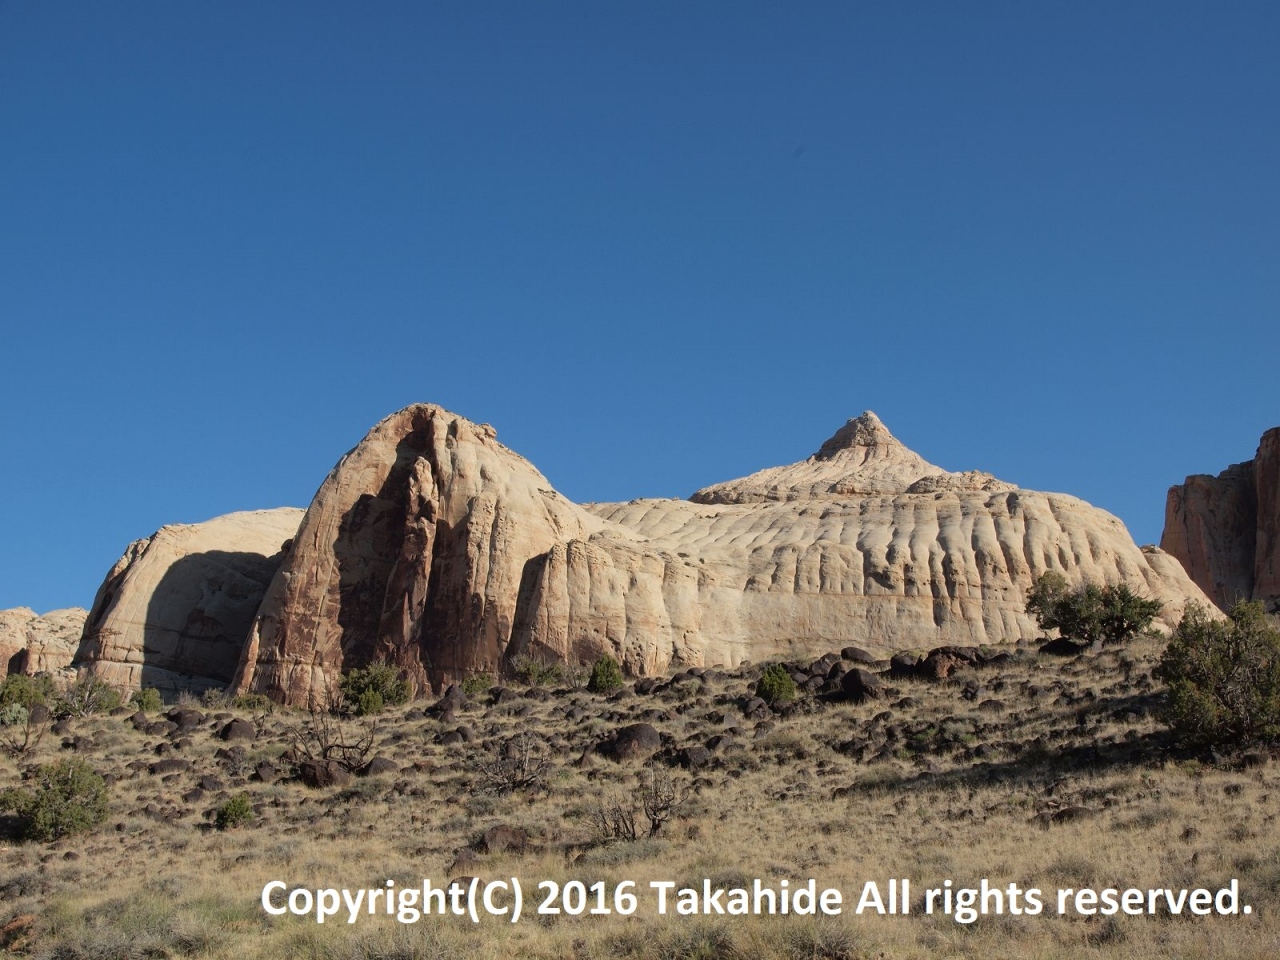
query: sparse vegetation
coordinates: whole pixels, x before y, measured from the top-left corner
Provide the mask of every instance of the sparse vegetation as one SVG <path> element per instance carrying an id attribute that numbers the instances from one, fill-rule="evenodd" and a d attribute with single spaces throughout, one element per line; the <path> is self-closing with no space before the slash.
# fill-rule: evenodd
<path id="1" fill-rule="evenodd" d="M 565 664 L 557 662 L 546 662 L 528 655 L 520 655 L 513 659 L 511 666 L 511 674 L 517 682 L 527 686 L 538 687 L 554 685 L 564 680 L 566 676 Z"/>
<path id="2" fill-rule="evenodd" d="M 69 758 L 39 768 L 35 789 L 11 788 L 0 793 L 0 810 L 12 810 L 17 816 L 20 836 L 25 839 L 45 842 L 90 829 L 105 820 L 107 808 L 107 788 L 104 780 L 82 758 Z"/>
<path id="3" fill-rule="evenodd" d="M 1280 742 L 1280 632 L 1266 614 L 1260 601 L 1237 603 L 1226 620 L 1212 616 L 1198 605 L 1188 609 L 1169 642 L 1159 664 L 1159 674 L 1169 685 L 1164 718 L 1181 738 L 1193 744 L 1241 746 Z"/>
<path id="4" fill-rule="evenodd" d="M 591 693 L 606 694 L 614 692 L 623 686 L 624 680 L 620 666 L 613 658 L 607 655 L 603 655 L 594 662 L 587 688 Z"/>
<path id="5" fill-rule="evenodd" d="M 796 700 L 796 686 L 794 680 L 787 669 L 783 664 L 773 664 L 765 669 L 756 686 L 756 695 L 771 705 L 779 705 Z"/>
<path id="6" fill-rule="evenodd" d="M 157 713 L 163 708 L 163 702 L 159 691 L 154 688 L 145 688 L 132 694 L 130 702 L 144 713 Z"/>
<path id="7" fill-rule="evenodd" d="M 1036 956 L 1046 960 L 1161 960 L 1167 956 L 1270 956 L 1280 934 L 1280 853 L 1266 822 L 1280 793 L 1280 766 L 1260 750 L 1228 759 L 1184 750 L 1155 715 L 1164 693 L 1150 675 L 1164 643 L 1142 635 L 1124 647 L 1068 660 L 1010 647 L 995 662 L 956 665 L 948 677 L 880 675 L 878 696 L 857 701 L 815 691 L 788 709 L 768 711 L 755 700 L 761 665 L 684 670 L 609 700 L 566 687 L 509 689 L 432 709 L 421 703 L 385 707 L 374 721 L 332 713 L 326 695 L 312 712 L 281 706 L 254 714 L 255 738 L 223 739 L 227 719 L 210 716 L 169 731 L 176 719 L 90 714 L 12 763 L 0 757 L 0 791 L 34 791 L 37 766 L 73 754 L 112 780 L 108 828 L 58 846 L 18 842 L 18 817 L 0 813 L 0 928 L 19 915 L 35 916 L 25 949 L 31 957 L 188 956 L 240 960 L 299 955 L 319 958 L 449 956 L 657 960 L 661 956 L 902 958 Z M 563 916 L 544 922 L 408 925 L 365 915 L 356 923 L 301 924 L 263 914 L 261 885 L 282 875 L 353 887 L 405 886 L 443 870 L 455 875 L 635 884 L 642 901 L 652 879 L 727 887 L 810 878 L 845 891 L 844 918 L 710 918 Z M 1122 917 L 1109 927 L 1078 917 L 984 917 L 968 927 L 914 910 L 905 918 L 850 914 L 868 877 L 911 876 L 914 895 L 947 877 L 964 886 L 985 875 L 995 883 L 1214 887 L 1236 876 L 1253 918 L 1209 923 L 1157 923 Z M 650 724 L 661 741 L 624 758 L 607 747 L 620 729 Z M 349 775 L 320 785 L 300 776 L 308 757 L 327 758 Z M 777 664 L 792 678 L 828 677 L 833 658 Z M 247 804 L 254 829 L 217 829 Z"/>
<path id="8" fill-rule="evenodd" d="M 248 693 L 236 696 L 232 701 L 231 705 L 237 710 L 246 711 L 256 714 L 273 714 L 277 705 L 271 698 L 264 694 L 258 693 Z"/>
<path id="9" fill-rule="evenodd" d="M 1140 597 L 1125 584 L 1107 585 L 1087 584 L 1072 590 L 1063 575 L 1050 570 L 1039 577 L 1028 593 L 1026 611 L 1034 616 L 1042 630 L 1056 629 L 1062 637 L 1088 644 L 1099 642 L 1110 645 L 1128 642 L 1148 628 L 1161 609 L 1161 602 Z"/>
<path id="10" fill-rule="evenodd" d="M 477 674 L 464 678 L 461 684 L 462 691 L 469 697 L 474 697 L 482 694 L 489 690 L 493 685 L 493 678 L 487 674 Z"/>
<path id="11" fill-rule="evenodd" d="M 201 692 L 199 699 L 200 705 L 206 709 L 217 710 L 225 709 L 232 704 L 232 699 L 226 690 L 220 687 L 210 687 Z"/>

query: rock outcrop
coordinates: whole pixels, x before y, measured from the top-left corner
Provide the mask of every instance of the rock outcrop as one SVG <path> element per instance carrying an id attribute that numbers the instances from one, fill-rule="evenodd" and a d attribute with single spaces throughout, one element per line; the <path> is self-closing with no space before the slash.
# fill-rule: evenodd
<path id="1" fill-rule="evenodd" d="M 1169 490 L 1161 547 L 1177 558 L 1191 577 L 1220 608 L 1227 611 L 1239 600 L 1260 600 L 1273 612 L 1280 610 L 1280 428 L 1274 428 L 1263 434 L 1254 460 L 1230 466 L 1217 476 L 1194 475 Z"/>
<path id="2" fill-rule="evenodd" d="M 58 674 L 66 672 L 74 657 L 88 612 L 81 608 L 66 608 L 39 615 L 29 608 L 16 608 L 0 611 L 0 679 L 9 674 L 33 675 L 43 672 Z"/>
<path id="3" fill-rule="evenodd" d="M 951 473 L 931 465 L 899 443 L 871 413 L 851 421 L 806 461 L 700 490 L 692 500 L 650 500 L 578 506 L 562 498 L 528 462 L 497 442 L 492 427 L 478 426 L 438 407 L 419 404 L 388 417 L 340 461 L 322 485 L 254 621 L 234 686 L 295 704 L 330 693 L 341 671 L 385 657 L 425 692 L 477 671 L 503 672 L 519 654 L 586 662 L 607 651 L 634 674 L 657 673 L 679 663 L 691 666 L 817 653 L 854 644 L 880 657 L 904 648 L 1005 642 L 1035 635 L 1036 626 L 1023 610 L 1026 589 L 1044 570 L 1060 570 L 1072 581 L 1126 582 L 1141 594 L 1163 601 L 1165 625 L 1179 617 L 1187 600 L 1205 599 L 1175 560 L 1156 548 L 1138 549 L 1118 519 L 1071 496 L 1024 491 L 981 472 Z"/>
<path id="4" fill-rule="evenodd" d="M 115 686 L 125 688 L 155 687 L 165 693 L 227 685 L 233 676 L 253 617 L 303 515 L 296 507 L 228 514 L 199 524 L 166 526 L 149 538 L 132 542 L 105 578 L 86 621 L 75 665 Z"/>
<path id="5" fill-rule="evenodd" d="M 381 658 L 397 664 L 420 691 L 481 669 L 497 670 L 515 629 L 520 599 L 531 592 L 549 551 L 558 544 L 585 538 L 606 525 L 559 495 L 532 465 L 499 443 L 491 426 L 473 424 L 434 405 L 415 405 L 385 418 L 329 473 L 303 519 L 292 552 L 275 577 L 251 628 L 234 688 L 264 691 L 286 702 L 306 704 L 311 696 L 329 696 L 340 672 Z"/>

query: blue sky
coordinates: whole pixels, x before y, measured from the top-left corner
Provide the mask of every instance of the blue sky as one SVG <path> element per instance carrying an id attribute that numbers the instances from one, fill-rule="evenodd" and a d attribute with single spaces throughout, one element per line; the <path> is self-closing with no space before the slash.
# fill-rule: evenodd
<path id="1" fill-rule="evenodd" d="M 1159 540 L 1168 485 L 1252 456 L 1261 431 L 1280 423 L 1280 57 L 1280 7 L 1270 3 L 627 3 L 0 3 L 0 445 L 0 607 L 85 605 L 127 543 L 167 523 L 197 521 L 234 510 L 307 503 L 328 470 L 385 413 L 424 400 L 485 422 L 577 501 L 672 495 L 810 454 L 849 417 L 871 408 L 911 448 L 947 469 L 985 469 L 1028 488 L 1071 492 L 1119 515 L 1140 543 Z"/>

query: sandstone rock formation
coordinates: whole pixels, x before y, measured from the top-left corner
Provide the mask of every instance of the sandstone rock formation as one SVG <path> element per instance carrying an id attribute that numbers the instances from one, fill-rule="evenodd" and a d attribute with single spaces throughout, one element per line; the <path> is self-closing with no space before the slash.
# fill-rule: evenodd
<path id="1" fill-rule="evenodd" d="M 74 657 L 88 611 L 78 607 L 55 610 L 40 616 L 27 607 L 0 611 L 0 679 L 9 674 L 32 675 L 43 672 L 58 674 L 66 671 Z"/>
<path id="2" fill-rule="evenodd" d="M 87 620 L 74 664 L 117 687 L 154 687 L 166 692 L 226 685 L 233 676 L 248 629 L 267 586 L 283 558 L 286 542 L 294 536 L 303 513 L 294 507 L 235 513 L 197 524 L 165 526 L 151 537 L 131 543 L 101 585 Z"/>
<path id="3" fill-rule="evenodd" d="M 415 405 L 383 419 L 328 475 L 304 517 L 290 556 L 273 581 L 249 633 L 234 689 L 263 691 L 288 702 L 306 704 L 310 695 L 329 696 L 340 672 L 382 657 L 398 665 L 420 690 L 480 669 L 497 670 L 511 638 L 520 598 L 530 590 L 551 547 L 588 536 L 606 525 L 559 495 L 532 465 L 497 442 L 493 428 L 474 424 L 433 405 Z"/>
<path id="4" fill-rule="evenodd" d="M 520 654 L 587 662 L 608 651 L 633 674 L 657 673 L 677 664 L 700 665 L 827 652 L 853 643 L 880 657 L 902 648 L 1002 642 L 1035 635 L 1035 623 L 1022 611 L 1026 589 L 1041 572 L 1058 569 L 1073 581 L 1123 582 L 1163 602 L 1166 625 L 1202 594 L 1172 557 L 1154 548 L 1138 549 L 1118 519 L 1071 496 L 1023 491 L 981 472 L 951 473 L 931 465 L 899 443 L 871 413 L 849 422 L 806 461 L 699 490 L 692 500 L 650 500 L 578 506 L 563 499 L 529 463 L 497 442 L 491 427 L 478 426 L 438 407 L 419 404 L 388 417 L 334 467 L 306 514 L 294 548 L 270 586 L 249 636 L 235 686 L 296 704 L 331 692 L 341 671 L 382 657 L 396 664 L 421 689 L 437 689 L 473 671 L 501 672 Z"/>
<path id="5" fill-rule="evenodd" d="M 1261 599 L 1272 612 L 1280 608 L 1280 427 L 1264 432 L 1254 460 L 1230 466 L 1216 477 L 1196 474 L 1169 490 L 1161 547 L 1177 558 L 1191 577 L 1220 608 L 1227 611 L 1237 600 Z"/>

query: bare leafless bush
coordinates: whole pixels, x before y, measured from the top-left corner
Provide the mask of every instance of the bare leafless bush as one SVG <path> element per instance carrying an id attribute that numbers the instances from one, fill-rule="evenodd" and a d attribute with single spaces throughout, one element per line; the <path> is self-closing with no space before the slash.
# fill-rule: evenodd
<path id="1" fill-rule="evenodd" d="M 531 732 L 526 731 L 502 742 L 497 748 L 491 758 L 480 760 L 478 770 L 482 789 L 493 793 L 504 794 L 519 790 L 528 790 L 541 786 L 544 778 L 551 765 L 551 761 L 545 741 Z"/>
<path id="2" fill-rule="evenodd" d="M 376 719 L 353 724 L 349 724 L 333 714 L 318 698 L 313 698 L 305 721 L 298 723 L 284 722 L 285 733 L 289 740 L 295 763 L 303 761 L 334 761 L 349 771 L 355 772 L 368 762 L 375 742 L 378 726 Z M 259 718 L 255 715 L 255 728 L 259 726 Z M 261 718 L 261 724 L 265 725 L 266 715 Z"/>
<path id="3" fill-rule="evenodd" d="M 48 729 L 48 710 L 42 707 L 22 708 L 19 718 L 20 722 L 0 727 L 3 733 L 0 737 L 0 749 L 10 757 L 16 759 L 37 748 Z"/>
<path id="4" fill-rule="evenodd" d="M 641 803 L 645 815 L 650 824 L 649 837 L 656 837 L 663 825 L 670 821 L 680 807 L 691 795 L 691 786 L 687 781 L 677 780 L 668 771 L 651 770 L 640 795 Z"/>
<path id="5" fill-rule="evenodd" d="M 614 795 L 601 799 L 592 812 L 592 821 L 598 839 L 604 842 L 619 841 L 635 841 L 637 837 L 637 825 L 638 813 L 634 799 Z"/>

